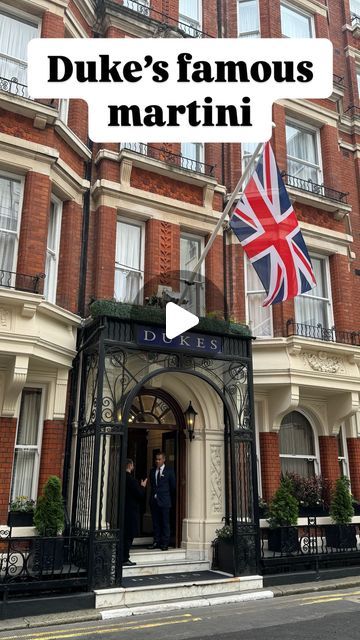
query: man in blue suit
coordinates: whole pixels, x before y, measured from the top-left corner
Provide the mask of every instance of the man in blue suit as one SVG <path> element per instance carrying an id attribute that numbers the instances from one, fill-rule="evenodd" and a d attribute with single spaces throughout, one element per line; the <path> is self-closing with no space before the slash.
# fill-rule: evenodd
<path id="1" fill-rule="evenodd" d="M 150 470 L 150 485 L 151 489 L 150 498 L 150 507 L 152 516 L 154 535 L 154 541 L 150 548 L 155 549 L 161 548 L 165 552 L 168 548 L 170 537 L 170 509 L 173 503 L 175 496 L 176 483 L 174 471 L 165 465 L 165 454 L 161 452 L 156 455 L 155 462 L 155 467 Z"/>

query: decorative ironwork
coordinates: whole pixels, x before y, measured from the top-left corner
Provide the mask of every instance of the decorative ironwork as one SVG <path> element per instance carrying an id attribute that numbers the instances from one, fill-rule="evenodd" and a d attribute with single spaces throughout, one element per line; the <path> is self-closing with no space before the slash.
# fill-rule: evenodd
<path id="1" fill-rule="evenodd" d="M 2 91 L 23 97 L 28 97 L 27 89 L 27 85 L 20 83 L 16 77 L 7 78 L 0 75 L 0 91 Z"/>
<path id="2" fill-rule="evenodd" d="M 356 105 L 349 105 L 344 114 L 352 118 L 359 118 L 360 116 L 360 107 Z"/>
<path id="3" fill-rule="evenodd" d="M 344 77 L 342 76 L 336 75 L 338 74 L 333 74 L 333 82 L 334 84 L 343 85 Z"/>
<path id="4" fill-rule="evenodd" d="M 360 346 L 360 331 L 347 332 L 343 331 L 337 331 L 335 326 L 328 328 L 324 327 L 320 324 L 314 326 L 300 323 L 296 323 L 293 319 L 289 319 L 286 324 L 286 335 L 290 336 L 294 335 L 306 338 L 330 342 Z"/>
<path id="5" fill-rule="evenodd" d="M 288 186 L 298 189 L 305 192 L 343 204 L 347 204 L 347 200 L 348 192 L 341 192 L 334 189 L 323 184 L 314 183 L 311 179 L 308 180 L 282 172 L 282 176 Z"/>
<path id="6" fill-rule="evenodd" d="M 193 173 L 200 173 L 213 177 L 216 165 L 211 165 L 186 157 L 181 154 L 177 154 L 170 151 L 163 147 L 158 147 L 143 143 L 122 143 L 121 148 L 135 152 L 167 163 Z"/>
<path id="7" fill-rule="evenodd" d="M 0 286 L 13 289 L 20 291 L 24 291 L 39 294 L 43 293 L 45 274 L 29 275 L 0 269 Z"/>

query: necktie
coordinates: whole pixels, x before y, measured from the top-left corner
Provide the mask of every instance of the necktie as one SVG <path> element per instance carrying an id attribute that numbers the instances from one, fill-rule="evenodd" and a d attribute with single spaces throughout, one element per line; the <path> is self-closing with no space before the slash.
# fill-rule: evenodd
<path id="1" fill-rule="evenodd" d="M 160 484 L 159 483 L 160 478 L 160 474 L 161 472 L 159 468 L 157 471 L 156 481 L 156 485 Z"/>

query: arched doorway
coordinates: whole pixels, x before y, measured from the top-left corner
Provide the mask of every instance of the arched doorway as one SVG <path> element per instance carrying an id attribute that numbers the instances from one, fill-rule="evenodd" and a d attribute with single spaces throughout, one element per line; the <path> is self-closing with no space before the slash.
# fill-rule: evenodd
<path id="1" fill-rule="evenodd" d="M 162 389 L 150 388 L 142 388 L 132 402 L 128 422 L 127 456 L 133 460 L 135 465 L 135 476 L 139 481 L 149 476 L 150 469 L 154 464 L 156 454 L 163 450 L 166 456 L 166 465 L 174 469 L 176 480 L 176 494 L 173 498 L 173 505 L 170 513 L 171 531 L 170 545 L 179 547 L 181 543 L 181 528 L 184 512 L 185 456 L 184 419 L 181 407 L 171 395 Z M 140 526 L 140 538 L 145 539 L 153 535 L 152 521 L 148 502 L 149 488 L 141 509 Z"/>

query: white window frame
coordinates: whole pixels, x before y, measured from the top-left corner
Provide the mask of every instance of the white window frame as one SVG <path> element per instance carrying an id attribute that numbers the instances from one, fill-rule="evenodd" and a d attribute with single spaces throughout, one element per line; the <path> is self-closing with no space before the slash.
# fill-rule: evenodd
<path id="1" fill-rule="evenodd" d="M 259 0 L 256 0 L 257 11 L 258 25 L 258 30 L 250 32 L 244 32 L 240 31 L 240 5 L 250 0 L 237 0 L 237 28 L 238 38 L 248 38 L 261 37 L 261 24 L 260 17 Z"/>
<path id="2" fill-rule="evenodd" d="M 140 274 L 139 283 L 139 295 L 136 304 L 144 304 L 143 303 L 143 295 L 144 275 L 145 253 L 145 223 L 137 220 L 121 216 L 117 216 L 117 222 L 135 226 L 140 228 L 140 269 L 134 269 L 116 262 L 115 259 L 114 280 L 114 297 L 117 301 L 122 302 L 116 297 L 115 286 L 115 277 L 116 271 L 122 271 L 126 270 L 130 272 L 135 272 Z M 127 304 L 135 304 L 134 302 Z M 117 234 L 117 228 L 115 233 Z"/>
<path id="3" fill-rule="evenodd" d="M 286 117 L 285 128 L 286 157 L 287 161 L 287 169 L 289 169 L 288 164 L 289 159 L 300 164 L 302 163 L 307 166 L 318 169 L 318 184 L 323 184 L 323 169 L 321 148 L 321 144 L 320 129 L 307 123 L 302 122 L 291 117 Z M 286 125 L 292 126 L 295 128 L 303 130 L 310 133 L 315 133 L 316 150 L 318 158 L 318 164 L 316 165 L 308 161 L 305 161 L 294 156 L 289 156 L 288 152 L 286 134 Z M 299 181 L 303 179 L 306 181 L 305 179 L 299 177 Z"/>
<path id="4" fill-rule="evenodd" d="M 12 235 L 16 234 L 13 261 L 11 272 L 17 272 L 18 247 L 19 243 L 19 238 L 21 223 L 23 202 L 24 198 L 24 190 L 25 180 L 24 176 L 22 176 L 3 171 L 0 170 L 0 177 L 3 177 L 15 180 L 20 183 L 21 187 L 21 191 L 19 200 L 19 204 L 18 219 L 17 228 L 16 232 L 11 231 L 7 230 L 1 230 L 11 234 Z M 15 281 L 13 281 L 11 286 L 15 286 Z"/>
<path id="5" fill-rule="evenodd" d="M 314 448 L 314 455 L 298 454 L 279 454 L 281 464 L 281 459 L 299 459 L 309 461 L 313 461 L 314 465 L 314 475 L 316 476 L 320 475 L 321 471 L 320 462 L 320 455 L 319 440 L 318 435 L 315 429 L 311 419 L 307 413 L 302 409 L 297 408 L 287 413 L 296 412 L 302 414 L 307 420 L 310 425 L 313 434 Z M 280 425 L 279 434 L 280 439 L 280 431 L 281 427 Z M 285 418 L 288 413 L 283 417 Z"/>
<path id="6" fill-rule="evenodd" d="M 341 439 L 341 443 L 343 452 L 342 456 L 338 455 L 338 460 L 342 470 L 342 474 L 350 479 L 349 464 L 348 453 L 346 433 L 346 429 L 344 424 L 341 424 L 339 432 L 339 438 Z"/>
<path id="7" fill-rule="evenodd" d="M 190 169 L 194 170 L 199 173 L 204 173 L 205 168 L 204 164 L 205 148 L 204 143 L 187 143 L 188 144 L 192 144 L 196 146 L 196 156 L 199 156 L 194 160 L 183 155 L 183 146 L 185 143 L 181 143 L 181 167 Z M 191 160 L 191 165 L 189 168 L 187 165 L 187 160 Z M 195 162 L 195 168 L 192 167 Z"/>
<path id="8" fill-rule="evenodd" d="M 357 67 L 356 70 L 357 82 L 358 96 L 358 100 L 360 100 L 360 67 Z"/>
<path id="9" fill-rule="evenodd" d="M 191 29 L 202 32 L 203 15 L 202 8 L 202 0 L 193 0 L 193 2 L 197 1 L 198 7 L 199 22 L 197 22 L 189 16 L 186 16 L 180 13 L 180 5 L 179 8 L 179 28 L 182 29 L 182 24 L 189 26 L 189 35 L 191 35 Z M 187 32 L 184 28 L 183 30 Z"/>
<path id="10" fill-rule="evenodd" d="M 252 322 L 250 317 L 249 304 L 249 297 L 251 294 L 262 293 L 264 292 L 266 298 L 266 293 L 264 287 L 260 290 L 253 290 L 249 291 L 247 281 L 247 271 L 249 267 L 253 268 L 244 252 L 244 271 L 245 299 L 246 321 L 250 328 L 251 331 L 252 327 Z M 260 340 L 271 339 L 273 336 L 273 317 L 272 308 L 270 305 L 268 308 L 270 312 L 270 319 L 271 331 L 270 335 L 256 335 L 256 338 Z"/>
<path id="11" fill-rule="evenodd" d="M 10 501 L 13 501 L 17 497 L 12 495 L 15 459 L 15 453 L 16 449 L 31 449 L 37 451 L 37 456 L 35 457 L 34 470 L 32 481 L 31 495 L 28 498 L 36 501 L 38 492 L 39 475 L 40 469 L 42 446 L 43 431 L 45 414 L 45 403 L 46 387 L 47 386 L 35 383 L 34 384 L 28 383 L 23 389 L 18 402 L 18 413 L 15 440 L 10 489 Z M 37 445 L 17 445 L 18 430 L 22 397 L 23 392 L 27 390 L 33 390 L 41 389 L 41 397 L 39 415 Z"/>
<path id="12" fill-rule="evenodd" d="M 50 249 L 47 245 L 46 252 L 46 263 L 49 256 L 54 260 L 54 267 L 51 274 L 46 273 L 44 297 L 47 301 L 54 304 L 56 303 L 57 282 L 58 274 L 59 257 L 62 213 L 62 208 L 63 202 L 53 195 L 51 197 L 51 202 L 54 206 L 55 216 L 55 249 Z"/>
<path id="13" fill-rule="evenodd" d="M 61 98 L 59 101 L 59 119 L 66 125 L 68 124 L 69 106 L 69 99 L 65 98 Z"/>
<path id="14" fill-rule="evenodd" d="M 40 37 L 41 29 L 41 19 L 36 16 L 26 12 L 14 7 L 10 7 L 2 2 L 0 2 L 0 14 L 3 13 L 8 16 L 21 22 L 26 22 L 31 24 L 37 27 L 37 32 L 36 37 Z M 13 62 L 19 64 L 19 66 L 28 67 L 28 60 L 23 60 L 19 58 L 8 56 L 0 52 L 0 56 L 6 57 Z M 26 88 L 26 95 L 23 97 L 28 97 Z"/>
<path id="15" fill-rule="evenodd" d="M 320 300 L 324 302 L 328 302 L 327 320 L 329 325 L 328 327 L 323 327 L 330 329 L 334 326 L 333 303 L 330 272 L 329 256 L 313 252 L 310 252 L 310 258 L 318 259 L 322 260 L 325 267 L 325 282 L 328 294 L 328 298 L 324 298 L 316 296 L 309 295 L 309 293 L 304 293 L 299 295 L 298 298 L 305 298 L 307 297 L 311 299 Z M 295 307 L 295 322 L 297 322 L 296 313 L 296 304 Z"/>
<path id="16" fill-rule="evenodd" d="M 200 283 L 195 277 L 195 283 L 198 283 L 198 286 L 195 285 L 197 292 L 200 291 L 200 299 L 196 298 L 197 306 L 196 304 L 196 309 L 191 311 L 194 315 L 204 316 L 206 309 L 205 286 L 205 261 L 203 261 L 201 265 L 198 273 L 201 277 Z M 180 231 L 180 272 L 182 271 L 181 260 L 181 239 L 188 239 L 193 240 L 200 241 L 199 245 L 200 249 L 200 256 L 205 248 L 205 238 L 199 234 L 189 233 L 185 231 Z M 181 283 L 185 282 L 182 276 L 180 279 Z"/>
<path id="17" fill-rule="evenodd" d="M 281 1 L 280 4 L 280 19 L 281 33 L 282 37 L 286 38 L 290 38 L 290 36 L 285 35 L 282 31 L 281 8 L 283 6 L 296 13 L 303 16 L 309 20 L 310 26 L 310 34 L 309 39 L 316 37 L 315 26 L 314 15 L 292 4 L 291 2 Z"/>

